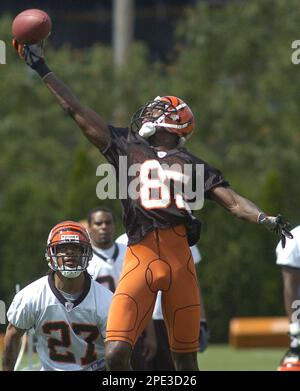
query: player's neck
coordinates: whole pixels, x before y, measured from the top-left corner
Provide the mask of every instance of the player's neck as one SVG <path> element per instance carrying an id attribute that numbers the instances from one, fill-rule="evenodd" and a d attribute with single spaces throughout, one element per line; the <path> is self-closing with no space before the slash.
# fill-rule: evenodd
<path id="1" fill-rule="evenodd" d="M 92 246 L 96 248 L 96 249 L 105 250 L 109 249 L 114 245 L 114 241 L 109 242 L 105 243 L 95 243 L 93 240 L 92 242 Z"/>
<path id="2" fill-rule="evenodd" d="M 57 272 L 54 275 L 54 281 L 56 288 L 66 293 L 70 293 L 71 294 L 80 292 L 84 289 L 85 281 L 85 277 L 84 273 L 81 273 L 78 277 L 74 278 L 68 278 L 64 277 L 61 273 Z"/>
<path id="3" fill-rule="evenodd" d="M 152 141 L 151 139 L 151 146 L 160 151 L 168 151 L 177 147 L 178 146 L 178 142 L 175 142 L 165 143 L 165 145 L 159 140 Z"/>
<path id="4" fill-rule="evenodd" d="M 179 137 L 174 134 L 168 132 L 163 129 L 158 129 L 154 135 L 150 137 L 149 136 L 149 141 L 150 145 L 158 150 L 167 151 L 175 148 L 178 147 Z"/>

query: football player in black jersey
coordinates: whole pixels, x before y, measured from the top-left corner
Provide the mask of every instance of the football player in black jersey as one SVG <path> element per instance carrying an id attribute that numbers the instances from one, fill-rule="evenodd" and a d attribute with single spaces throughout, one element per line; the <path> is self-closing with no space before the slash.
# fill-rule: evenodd
<path id="1" fill-rule="evenodd" d="M 180 99 L 172 96 L 159 97 L 147 103 L 136 112 L 132 119 L 130 128 L 116 128 L 107 124 L 97 113 L 81 104 L 68 87 L 64 85 L 46 65 L 43 55 L 43 44 L 31 45 L 20 45 L 14 39 L 14 46 L 27 65 L 36 71 L 62 107 L 76 122 L 90 142 L 94 144 L 114 167 L 119 171 L 119 156 L 125 156 L 128 170 L 138 163 L 139 168 L 132 177 L 128 178 L 128 196 L 122 200 L 124 215 L 124 223 L 129 240 L 123 272 L 117 289 L 114 295 L 107 326 L 106 355 L 108 370 L 123 370 L 130 369 L 130 356 L 136 340 L 150 319 L 158 289 L 163 292 L 162 296 L 163 311 L 174 363 L 177 370 L 198 370 L 197 358 L 200 312 L 199 295 L 196 274 L 189 247 L 198 241 L 200 223 L 192 217 L 185 198 L 193 199 L 174 191 L 176 179 L 185 177 L 181 172 L 187 163 L 192 169 L 189 179 L 192 183 L 202 180 L 204 196 L 221 205 L 234 215 L 251 223 L 261 224 L 280 235 L 284 246 L 286 236 L 292 238 L 286 222 L 279 215 L 275 217 L 266 215 L 257 206 L 234 191 L 219 171 L 187 151 L 182 144 L 194 129 L 194 117 L 188 105 Z M 168 167 L 176 166 L 178 171 L 166 172 L 164 165 Z M 130 186 L 137 178 L 139 184 L 134 192 Z M 201 165 L 203 170 L 197 171 L 197 166 Z M 172 185 L 165 187 L 165 182 Z M 122 174 L 117 177 L 123 180 Z"/>

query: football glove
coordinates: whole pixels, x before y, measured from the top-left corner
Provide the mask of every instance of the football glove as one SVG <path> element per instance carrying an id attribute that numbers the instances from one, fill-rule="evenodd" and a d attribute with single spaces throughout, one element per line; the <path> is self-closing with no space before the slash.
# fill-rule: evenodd
<path id="1" fill-rule="evenodd" d="M 17 51 L 20 57 L 25 63 L 39 74 L 42 78 L 51 72 L 51 71 L 46 64 L 44 58 L 44 47 L 45 41 L 42 41 L 36 44 L 31 45 L 25 44 L 21 44 L 15 39 L 13 39 L 12 43 L 14 47 Z"/>
<path id="2" fill-rule="evenodd" d="M 268 216 L 263 213 L 260 213 L 258 217 L 258 222 L 259 224 L 263 224 L 268 229 L 271 231 L 276 233 L 279 237 L 281 241 L 282 248 L 284 248 L 286 243 L 286 238 L 293 239 L 293 236 L 290 231 L 291 226 L 288 222 L 284 220 L 280 214 L 275 217 L 271 216 Z"/>

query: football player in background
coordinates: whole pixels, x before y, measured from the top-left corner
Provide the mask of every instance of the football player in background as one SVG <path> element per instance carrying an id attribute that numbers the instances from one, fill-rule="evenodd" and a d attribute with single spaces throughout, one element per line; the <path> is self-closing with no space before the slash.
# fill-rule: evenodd
<path id="1" fill-rule="evenodd" d="M 109 290 L 92 280 L 86 270 L 92 255 L 92 250 L 88 232 L 81 224 L 69 221 L 57 224 L 50 232 L 47 243 L 46 257 L 50 270 L 49 274 L 35 281 L 16 294 L 7 314 L 9 323 L 5 334 L 3 360 L 3 371 L 13 371 L 17 356 L 20 339 L 26 330 L 34 329 L 37 342 L 36 348 L 44 371 L 62 371 L 105 370 L 104 347 L 104 341 L 106 334 L 106 325 L 112 294 Z"/>
<path id="2" fill-rule="evenodd" d="M 88 224 L 87 227 L 91 237 L 92 248 L 93 252 L 93 257 L 89 264 L 87 271 L 92 277 L 95 280 L 109 289 L 114 293 L 118 284 L 122 269 L 126 251 L 128 245 L 121 242 L 114 241 L 114 237 L 116 228 L 115 223 L 115 216 L 110 210 L 104 207 L 96 207 L 88 212 L 87 220 Z M 157 347 L 155 337 L 154 325 L 150 321 L 143 333 L 143 337 L 138 339 L 134 347 L 131 359 L 131 365 L 134 370 L 148 370 L 147 362 L 153 358 L 156 353 Z"/>
<path id="3" fill-rule="evenodd" d="M 186 206 L 186 193 L 181 194 L 180 206 L 174 196 L 174 180 L 170 181 L 171 187 L 166 187 L 164 183 L 167 173 L 163 170 L 162 165 L 179 167 L 178 172 L 171 172 L 177 177 L 182 175 L 184 164 L 192 165 L 192 171 L 188 178 L 191 183 L 204 183 L 204 197 L 218 203 L 234 215 L 251 223 L 260 224 L 279 234 L 284 242 L 286 236 L 291 237 L 286 224 L 281 217 L 268 216 L 249 200 L 236 193 L 225 179 L 220 171 L 190 153 L 183 147 L 183 143 L 194 131 L 194 119 L 192 111 L 184 101 L 173 96 L 158 97 L 142 106 L 134 115 L 129 128 L 117 128 L 109 125 L 95 112 L 82 104 L 66 85 L 50 70 L 44 59 L 43 43 L 32 45 L 21 45 L 14 39 L 14 46 L 25 63 L 37 72 L 63 109 L 73 118 L 90 142 L 94 144 L 120 174 L 120 155 L 127 158 L 127 169 L 139 164 L 140 170 L 128 178 L 128 190 L 132 183 L 140 183 L 140 189 L 137 193 L 138 197 L 128 196 L 122 199 L 125 229 L 128 236 L 128 246 L 121 278 L 113 298 L 107 325 L 106 344 L 106 363 L 109 370 L 130 370 L 130 359 L 133 347 L 139 336 L 151 319 L 158 290 L 168 291 L 164 301 L 165 318 L 168 331 L 170 347 L 176 370 L 198 370 L 197 356 L 200 318 L 200 299 L 196 273 L 189 246 L 194 245 L 198 241 L 200 234 L 200 224 L 192 215 Z M 158 193 L 152 197 L 151 179 L 155 177 Z M 204 175 L 197 175 L 197 166 L 203 167 Z"/>
<path id="4" fill-rule="evenodd" d="M 294 237 L 294 240 L 288 242 L 285 248 L 281 247 L 279 242 L 276 249 L 277 259 L 277 264 L 281 266 L 282 272 L 284 293 L 283 291 L 285 309 L 290 322 L 290 345 L 289 349 L 281 361 L 279 368 L 280 371 L 300 371 L 300 315 L 299 311 L 300 303 L 300 226 L 296 226 L 291 232 Z"/>
<path id="5" fill-rule="evenodd" d="M 88 226 L 88 230 L 90 234 L 93 253 L 93 256 L 87 269 L 92 278 L 114 292 L 118 283 L 123 265 L 126 249 L 126 245 L 114 242 L 115 228 L 115 218 L 112 212 L 108 209 L 104 207 L 96 207 L 88 212 L 87 220 Z"/>

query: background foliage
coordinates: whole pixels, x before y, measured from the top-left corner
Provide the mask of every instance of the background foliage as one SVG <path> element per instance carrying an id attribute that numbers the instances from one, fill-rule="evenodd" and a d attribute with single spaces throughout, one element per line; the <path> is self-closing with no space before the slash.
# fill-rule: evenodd
<path id="1" fill-rule="evenodd" d="M 133 46 L 128 66 L 118 75 L 113 70 L 111 49 L 100 45 L 78 50 L 66 46 L 54 51 L 48 42 L 47 62 L 62 80 L 71 87 L 84 104 L 89 105 L 109 122 L 119 125 L 128 124 L 132 113 L 144 102 L 157 95 L 172 94 L 180 96 L 191 105 L 197 120 L 197 128 L 188 147 L 200 157 L 221 169 L 233 188 L 253 201 L 269 214 L 281 212 L 296 226 L 300 220 L 298 179 L 300 139 L 298 127 L 299 118 L 300 76 L 298 67 L 291 62 L 291 42 L 299 38 L 300 8 L 297 0 L 254 0 L 250 2 L 231 1 L 224 7 L 209 7 L 202 2 L 187 13 L 177 27 L 177 51 L 167 64 L 150 63 L 147 49 L 138 42 Z M 47 268 L 44 258 L 46 239 L 50 228 L 61 219 L 83 219 L 90 208 L 104 203 L 113 209 L 117 215 L 118 233 L 122 232 L 120 203 L 116 201 L 101 201 L 96 198 L 96 167 L 104 160 L 96 149 L 86 141 L 74 123 L 63 112 L 37 76 L 20 62 L 13 50 L 7 44 L 7 66 L 1 65 L 0 114 L 1 118 L 0 133 L 1 144 L 0 163 L 1 192 L 0 197 L 0 298 L 8 302 L 12 299 L 16 282 L 23 286 L 43 274 Z M 203 230 L 200 247 L 204 259 L 199 271 L 213 341 L 224 341 L 227 337 L 229 319 L 234 316 L 275 315 L 283 314 L 282 291 L 280 271 L 275 265 L 275 249 L 277 239 L 261 227 L 249 225 L 232 217 L 220 207 L 207 201 L 204 210 L 196 213 L 203 222 Z M 0 37 L 9 43 L 11 16 L 1 17 Z"/>

